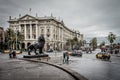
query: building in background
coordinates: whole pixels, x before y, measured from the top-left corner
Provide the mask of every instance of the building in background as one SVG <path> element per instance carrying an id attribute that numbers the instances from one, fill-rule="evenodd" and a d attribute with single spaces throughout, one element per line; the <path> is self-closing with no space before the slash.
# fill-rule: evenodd
<path id="1" fill-rule="evenodd" d="M 34 17 L 30 15 L 27 14 L 23 16 L 19 15 L 19 18 L 14 18 L 13 20 L 10 16 L 8 23 L 9 21 L 9 27 L 15 31 L 15 30 L 19 30 L 24 36 L 24 42 L 21 44 L 23 45 L 22 48 L 26 48 L 31 44 L 35 42 L 37 42 L 38 38 L 41 34 L 44 35 L 46 43 L 45 41 L 45 50 L 49 50 L 47 49 L 51 48 L 59 50 L 64 50 L 64 48 L 66 44 L 67 39 L 73 39 L 73 37 L 77 37 L 79 41 L 80 40 L 83 40 L 83 35 L 81 35 L 79 31 L 74 31 L 65 26 L 64 21 L 63 23 L 63 19 L 62 21 L 57 19 L 51 15 L 52 16 L 38 17 L 37 15 Z"/>

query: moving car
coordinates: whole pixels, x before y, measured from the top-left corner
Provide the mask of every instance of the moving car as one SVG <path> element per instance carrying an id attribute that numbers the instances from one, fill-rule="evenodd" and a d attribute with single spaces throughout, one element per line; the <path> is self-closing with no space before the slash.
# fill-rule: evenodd
<path id="1" fill-rule="evenodd" d="M 69 55 L 74 56 L 82 56 L 82 51 L 80 50 L 75 50 Z"/>
<path id="2" fill-rule="evenodd" d="M 110 57 L 110 53 L 106 52 L 100 52 L 96 54 L 96 58 L 107 60 L 109 60 L 111 56 Z"/>

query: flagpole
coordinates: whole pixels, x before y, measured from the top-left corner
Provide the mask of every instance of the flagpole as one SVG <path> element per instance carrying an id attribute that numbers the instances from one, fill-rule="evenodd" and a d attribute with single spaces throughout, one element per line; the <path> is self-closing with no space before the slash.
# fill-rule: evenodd
<path id="1" fill-rule="evenodd" d="M 31 8 L 29 8 L 29 13 L 31 16 Z"/>

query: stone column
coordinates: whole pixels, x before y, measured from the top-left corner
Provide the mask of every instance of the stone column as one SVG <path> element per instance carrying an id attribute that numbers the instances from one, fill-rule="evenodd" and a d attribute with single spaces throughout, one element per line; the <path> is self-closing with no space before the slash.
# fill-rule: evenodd
<path id="1" fill-rule="evenodd" d="M 51 26 L 50 29 L 50 38 L 52 42 L 53 39 L 53 26 Z"/>
<path id="2" fill-rule="evenodd" d="M 60 25 L 59 28 L 59 42 L 60 40 L 60 33 L 61 35 L 60 29 Z"/>
<path id="3" fill-rule="evenodd" d="M 25 41 L 26 39 L 26 24 L 24 25 L 25 31 L 24 30 Z"/>
<path id="4" fill-rule="evenodd" d="M 62 43 L 63 41 L 64 29 L 62 27 Z"/>
<path id="5" fill-rule="evenodd" d="M 46 25 L 44 25 L 44 34 L 45 42 L 47 40 L 46 33 Z M 46 42 L 44 48 L 46 51 Z"/>
<path id="6" fill-rule="evenodd" d="M 59 28 L 59 48 L 61 51 L 60 42 L 61 41 L 60 38 L 61 33 L 60 29 L 60 25 Z"/>
<path id="7" fill-rule="evenodd" d="M 32 39 L 32 24 L 30 24 L 30 39 Z"/>
<path id="8" fill-rule="evenodd" d="M 46 36 L 46 26 L 44 26 L 44 33 L 45 41 L 47 37 Z"/>
<path id="9" fill-rule="evenodd" d="M 51 25 L 50 28 L 50 41 L 51 47 L 53 50 L 53 25 Z"/>
<path id="10" fill-rule="evenodd" d="M 38 25 L 36 23 L 36 41 L 38 38 Z"/>
<path id="11" fill-rule="evenodd" d="M 63 42 L 64 33 L 64 30 L 62 26 L 62 51 L 63 49 L 64 40 Z"/>
<path id="12" fill-rule="evenodd" d="M 21 27 L 19 23 L 18 27 L 19 25 L 19 32 L 21 32 Z"/>

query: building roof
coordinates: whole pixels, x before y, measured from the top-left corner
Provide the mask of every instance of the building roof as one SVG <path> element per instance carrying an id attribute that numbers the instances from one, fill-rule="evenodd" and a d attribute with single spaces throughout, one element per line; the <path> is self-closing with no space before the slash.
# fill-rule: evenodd
<path id="1" fill-rule="evenodd" d="M 62 25 L 63 25 L 63 27 L 70 31 L 70 32 L 78 34 L 81 34 L 77 32 L 77 33 L 75 32 L 77 31 L 74 31 L 70 29 L 66 26 L 65 25 L 63 20 L 61 21 L 57 19 L 56 18 L 56 17 L 51 16 L 53 15 L 49 16 L 39 17 L 38 16 L 34 17 L 28 14 L 25 15 L 19 18 L 9 19 L 8 23 L 9 22 L 16 21 L 14 22 L 21 20 L 25 17 L 27 16 L 31 17 L 31 18 L 39 21 L 40 20 L 53 20 L 58 23 Z"/>
<path id="2" fill-rule="evenodd" d="M 1 30 L 4 30 L 4 28 L 2 27 L 0 27 Z"/>

